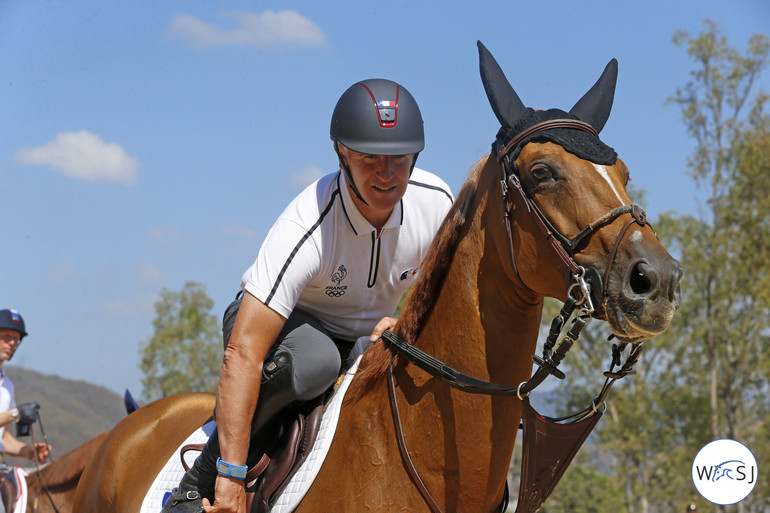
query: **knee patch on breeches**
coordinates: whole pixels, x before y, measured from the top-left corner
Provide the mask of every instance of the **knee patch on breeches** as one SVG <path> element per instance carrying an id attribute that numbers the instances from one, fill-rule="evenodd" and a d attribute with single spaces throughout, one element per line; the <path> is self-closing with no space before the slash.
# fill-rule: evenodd
<path id="1" fill-rule="evenodd" d="M 293 359 L 291 353 L 281 351 L 268 360 L 263 366 L 259 398 L 252 422 L 252 435 L 257 434 L 265 424 L 282 410 L 297 400 L 297 395 L 293 383 Z"/>

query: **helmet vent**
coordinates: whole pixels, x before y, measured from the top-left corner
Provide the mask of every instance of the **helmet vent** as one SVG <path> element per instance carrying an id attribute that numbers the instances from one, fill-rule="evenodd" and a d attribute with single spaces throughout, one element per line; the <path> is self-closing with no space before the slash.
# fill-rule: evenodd
<path id="1" fill-rule="evenodd" d="M 380 126 L 384 128 L 391 128 L 396 126 L 398 110 L 398 100 L 399 86 L 396 84 L 396 95 L 395 100 L 377 100 L 371 90 L 365 84 L 360 83 L 367 91 L 371 97 L 376 107 Z"/>
<path id="2" fill-rule="evenodd" d="M 380 125 L 384 127 L 393 127 L 396 123 L 396 119 L 397 107 L 396 102 L 390 101 L 379 101 L 377 104 Z"/>

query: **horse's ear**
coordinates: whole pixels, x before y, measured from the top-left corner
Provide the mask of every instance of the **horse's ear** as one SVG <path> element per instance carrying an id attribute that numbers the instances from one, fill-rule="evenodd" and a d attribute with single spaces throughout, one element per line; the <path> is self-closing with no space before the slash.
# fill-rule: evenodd
<path id="1" fill-rule="evenodd" d="M 601 76 L 591 89 L 580 99 L 570 111 L 570 113 L 593 126 L 597 132 L 601 131 L 609 117 L 613 102 L 617 78 L 618 66 L 617 60 L 613 58 L 607 65 Z"/>
<path id="2" fill-rule="evenodd" d="M 508 81 L 499 65 L 488 50 L 481 42 L 477 41 L 479 53 L 479 63 L 482 82 L 490 104 L 498 120 L 503 127 L 511 127 L 521 115 L 526 108 Z"/>

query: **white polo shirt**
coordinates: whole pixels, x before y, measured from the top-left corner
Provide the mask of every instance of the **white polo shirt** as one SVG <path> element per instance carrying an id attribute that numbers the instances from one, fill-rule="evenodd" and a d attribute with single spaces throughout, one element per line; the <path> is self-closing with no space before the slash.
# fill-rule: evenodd
<path id="1" fill-rule="evenodd" d="M 16 407 L 15 400 L 15 393 L 14 384 L 6 374 L 4 370 L 0 366 L 0 412 L 4 412 L 12 409 Z M 5 448 L 2 440 L 7 426 L 0 427 L 0 452 L 5 452 Z"/>
<path id="2" fill-rule="evenodd" d="M 296 306 L 317 317 L 333 337 L 351 340 L 369 334 L 382 317 L 393 315 L 401 297 L 412 283 L 439 227 L 453 202 L 453 197 L 447 184 L 431 173 L 415 167 L 401 202 L 396 206 L 378 237 L 375 229 L 356 208 L 341 171 L 327 175 L 307 188 L 292 201 L 274 224 L 263 243 L 255 262 L 242 276 L 242 288 L 287 319 Z"/>

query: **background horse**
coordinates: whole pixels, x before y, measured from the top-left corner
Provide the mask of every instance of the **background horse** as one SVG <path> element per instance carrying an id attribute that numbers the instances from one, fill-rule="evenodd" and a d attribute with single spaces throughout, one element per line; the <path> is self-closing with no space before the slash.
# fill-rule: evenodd
<path id="1" fill-rule="evenodd" d="M 467 375 L 512 387 L 530 378 L 544 296 L 565 300 L 576 276 L 543 233 L 531 210 L 536 207 L 548 222 L 552 231 L 574 241 L 574 259 L 582 269 L 593 269 L 591 294 L 598 317 L 607 321 L 618 339 L 633 342 L 651 337 L 666 329 L 678 305 L 679 264 L 669 256 L 648 225 L 627 220 L 628 215 L 605 216 L 631 203 L 625 191 L 629 171 L 620 159 L 601 165 L 569 151 L 546 137 L 534 137 L 502 153 L 502 161 L 515 163 L 514 171 L 523 191 L 501 195 L 501 183 L 513 183 L 495 154 L 485 157 L 474 166 L 421 268 L 421 275 L 409 293 L 395 333 Z M 460 392 L 406 361 L 381 342 L 366 353 L 343 406 L 334 442 L 315 482 L 296 512 L 334 511 L 426 511 L 429 507 L 404 467 L 398 447 L 387 389 L 387 368 L 393 363 L 397 405 L 401 412 L 403 435 L 415 468 L 440 511 L 499 511 L 521 414 L 521 403 L 517 398 L 473 395 Z M 212 404 L 201 405 L 198 414 L 183 418 L 171 412 L 186 398 L 171 398 L 139 410 L 116 427 L 114 439 L 131 446 L 134 456 L 111 444 L 102 444 L 99 455 L 83 475 L 75 500 L 78 511 L 134 512 L 157 472 L 185 436 L 210 415 Z M 490 102 L 503 128 L 499 148 L 530 126 L 520 120 L 539 115 L 523 105 L 488 52 L 480 45 L 482 77 Z M 612 62 L 594 87 L 568 112 L 559 116 L 579 121 L 599 133 L 610 113 L 617 67 Z M 155 426 L 144 425 L 157 417 L 160 423 L 172 426 L 174 435 L 162 440 L 146 437 Z M 590 224 L 597 229 L 577 242 L 574 237 Z M 607 158 L 606 149 L 595 134 L 591 140 Z"/>
<path id="2" fill-rule="evenodd" d="M 27 479 L 28 492 L 27 513 L 73 513 L 72 502 L 77 486 L 85 466 L 92 458 L 106 434 L 103 434 L 66 453 L 53 462 L 37 471 L 31 472 Z"/>

